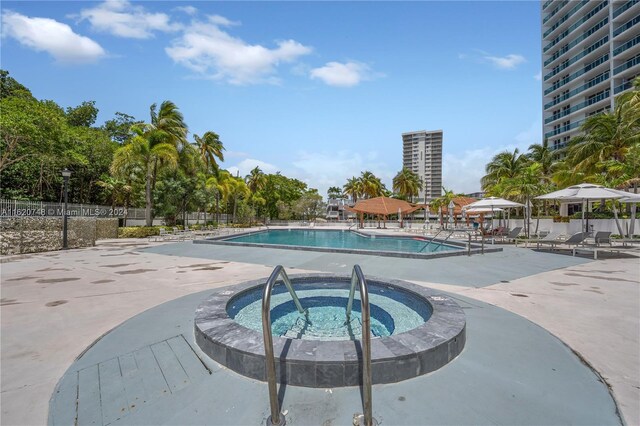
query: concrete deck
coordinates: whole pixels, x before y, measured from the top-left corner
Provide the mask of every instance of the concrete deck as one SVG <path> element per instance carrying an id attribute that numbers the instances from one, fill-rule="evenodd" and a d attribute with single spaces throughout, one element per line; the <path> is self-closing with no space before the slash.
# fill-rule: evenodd
<path id="1" fill-rule="evenodd" d="M 640 424 L 639 336 L 640 332 L 639 262 L 637 258 L 594 261 L 555 254 L 508 248 L 505 252 L 479 256 L 398 263 L 405 260 L 375 257 L 353 259 L 348 255 L 329 256 L 279 250 L 223 249 L 216 251 L 195 250 L 191 243 L 151 244 L 123 240 L 103 242 L 96 248 L 7 258 L 2 260 L 2 385 L 2 424 L 42 424 L 47 421 L 48 401 L 57 382 L 78 355 L 99 336 L 135 315 L 164 302 L 209 289 L 268 275 L 273 265 L 279 264 L 307 271 L 348 272 L 356 260 L 367 274 L 406 279 L 446 291 L 463 294 L 469 306 L 481 306 L 495 325 L 510 324 L 513 334 L 521 334 L 521 327 L 538 336 L 542 346 L 527 348 L 536 358 L 546 359 L 544 347 L 552 347 L 558 363 L 565 363 L 576 371 L 586 372 L 593 391 L 588 399 L 574 400 L 571 405 L 589 410 L 591 404 L 611 416 L 612 404 L 608 406 L 595 377 L 578 359 L 546 332 L 517 316 L 465 297 L 470 297 L 504 307 L 542 326 L 560 338 L 595 368 L 613 388 L 613 393 L 628 424 Z M 127 330 L 127 325 L 111 333 L 80 358 L 79 363 L 105 361 L 109 352 L 120 355 L 141 347 L 124 339 L 122 346 L 109 349 L 111 337 Z M 340 414 L 339 424 L 361 409 L 351 392 L 338 398 L 335 390 L 320 406 Z M 465 411 L 460 405 L 453 410 L 431 411 L 445 404 L 441 391 L 437 392 L 423 419 L 432 423 L 464 423 L 456 413 Z M 286 391 L 284 409 L 303 409 L 288 419 L 304 419 L 314 406 L 317 396 L 295 390 Z M 222 371 L 236 391 L 257 387 L 255 405 L 267 410 L 265 384 L 245 385 L 248 380 Z M 392 412 L 409 413 L 409 409 L 389 398 L 386 408 L 376 414 L 394 425 L 398 416 Z M 494 407 L 500 412 L 480 423 L 514 423 L 526 418 L 515 417 L 508 406 Z M 184 303 L 183 316 L 203 294 L 192 295 L 148 313 L 153 316 Z M 552 423 L 595 423 L 579 416 L 576 410 L 545 420 Z M 422 390 L 430 381 L 395 398 L 404 403 L 415 395 L 429 395 Z M 504 362 L 511 362 L 525 355 L 525 351 L 513 350 Z M 463 364 L 463 356 L 476 365 L 470 350 L 450 365 Z M 163 335 L 151 332 L 146 345 L 158 343 Z M 199 394 L 188 406 L 194 409 L 208 396 Z M 473 401 L 474 396 L 452 393 L 460 401 Z M 188 319 L 177 314 L 166 319 L 179 323 Z M 232 401 L 234 395 L 221 395 L 220 405 Z M 142 421 L 139 417 L 125 416 L 121 421 L 131 422 Z M 470 309 L 469 314 L 480 325 L 484 321 Z M 481 336 L 492 327 L 481 326 L 476 332 Z M 385 391 L 375 387 L 374 393 L 384 399 Z M 178 419 L 170 416 L 157 418 L 176 423 Z M 438 372 L 424 377 L 436 382 Z M 477 389 L 475 398 L 484 399 L 483 392 Z M 480 342 L 475 353 L 485 353 Z M 338 411 L 336 400 L 345 401 Z M 608 424 L 614 417 L 600 418 Z M 527 363 L 517 366 L 527 372 Z M 191 416 L 193 422 L 205 419 Z M 549 384 L 549 376 L 540 381 Z"/>

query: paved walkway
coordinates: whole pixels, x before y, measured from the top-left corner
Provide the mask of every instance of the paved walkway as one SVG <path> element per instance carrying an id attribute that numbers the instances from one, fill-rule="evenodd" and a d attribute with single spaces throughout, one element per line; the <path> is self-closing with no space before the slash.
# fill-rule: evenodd
<path id="1" fill-rule="evenodd" d="M 349 269 L 346 258 L 298 259 L 297 263 L 283 251 L 249 253 L 251 260 L 226 250 L 216 253 L 217 258 L 200 250 L 180 253 L 195 247 L 189 243 L 157 244 L 148 250 L 139 251 L 139 242 L 111 241 L 90 249 L 6 258 L 2 261 L 2 424 L 43 424 L 47 417 L 47 403 L 56 383 L 77 356 L 96 338 L 134 315 L 159 304 L 191 293 L 267 275 L 276 263 L 300 268 L 307 262 L 306 269 L 329 271 Z M 562 339 L 596 368 L 610 383 L 628 424 L 639 424 L 638 407 L 638 373 L 639 357 L 638 330 L 639 304 L 637 259 L 606 260 L 597 262 L 515 248 L 519 260 L 494 254 L 460 258 L 452 264 L 447 259 L 417 260 L 416 276 L 399 276 L 406 267 L 393 258 L 375 258 L 362 265 L 364 270 L 377 268 L 375 275 L 409 279 L 448 291 L 454 291 L 507 308 L 543 326 Z M 461 279 L 457 283 L 450 278 L 451 273 Z M 518 269 L 515 263 L 526 262 Z M 168 253 L 161 256 L 151 251 Z"/>

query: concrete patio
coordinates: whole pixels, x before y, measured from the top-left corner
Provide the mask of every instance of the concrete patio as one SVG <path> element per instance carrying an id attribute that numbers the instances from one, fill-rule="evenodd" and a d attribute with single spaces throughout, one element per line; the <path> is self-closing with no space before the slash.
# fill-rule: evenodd
<path id="1" fill-rule="evenodd" d="M 416 260 L 265 249 L 206 247 L 185 243 L 150 243 L 133 240 L 109 240 L 89 249 L 2 258 L 2 424 L 46 424 L 50 400 L 57 382 L 71 366 L 70 372 L 175 336 L 175 326 L 188 327 L 194 307 L 211 289 L 269 275 L 273 266 L 280 263 L 293 272 L 346 272 L 358 262 L 366 274 L 405 279 L 453 294 L 467 310 L 469 327 L 469 347 L 452 364 L 432 374 L 397 385 L 374 386 L 374 414 L 389 424 L 398 424 L 398 418 L 435 423 L 467 423 L 475 416 L 475 423 L 548 423 L 614 423 L 620 420 L 601 380 L 606 381 L 627 424 L 640 424 L 639 336 L 640 332 L 640 271 L 638 258 L 594 260 L 506 247 L 504 252 L 479 256 L 422 260 Z M 515 345 L 510 350 L 492 353 L 504 360 L 486 371 L 504 371 L 504 377 L 518 377 L 530 384 L 538 380 L 539 390 L 565 396 L 565 405 L 572 408 L 544 413 L 545 399 L 540 396 L 525 400 L 538 409 L 516 413 L 499 405 L 499 400 L 483 400 L 472 404 L 473 395 L 482 395 L 481 387 L 467 393 L 450 387 L 457 399 L 470 402 L 467 412 L 451 405 L 437 390 L 472 377 L 480 377 L 497 390 L 513 387 L 500 382 L 500 374 L 488 379 L 475 361 L 491 353 L 492 327 L 503 329 Z M 140 410 L 118 420 L 123 423 L 203 423 L 225 407 L 233 407 L 232 395 L 220 395 L 220 401 L 194 415 L 193 410 L 211 403 L 204 394 L 214 378 L 238 392 L 250 393 L 254 402 L 236 424 L 254 423 L 267 416 L 266 385 L 218 369 L 213 362 L 206 363 L 214 374 L 174 398 L 194 398 L 189 405 L 191 417 L 167 417 L 166 410 Z M 290 424 L 321 423 L 328 419 L 325 412 L 336 412 L 332 421 L 341 425 L 360 409 L 358 392 L 343 387 L 321 396 L 308 389 L 288 388 L 283 408 L 290 410 Z M 540 370 L 551 364 L 563 365 L 563 378 L 583 378 L 574 382 L 582 385 L 563 390 L 551 375 Z M 428 417 L 411 417 L 424 403 L 409 396 L 421 393 L 431 402 Z M 113 328 L 118 327 L 81 356 L 90 344 Z M 482 417 L 483 407 L 493 408 L 496 416 Z M 594 411 L 603 414 L 599 421 L 582 415 Z M 149 329 L 163 320 L 168 328 Z M 155 306 L 142 316 L 127 320 Z M 188 341 L 193 332 L 183 334 Z M 570 351 L 553 336 L 565 342 Z M 524 336 L 531 337 L 525 346 Z"/>

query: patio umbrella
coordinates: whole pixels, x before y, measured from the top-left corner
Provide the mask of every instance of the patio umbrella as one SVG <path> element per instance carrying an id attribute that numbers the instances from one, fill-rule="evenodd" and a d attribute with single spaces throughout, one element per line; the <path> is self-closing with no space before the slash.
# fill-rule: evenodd
<path id="1" fill-rule="evenodd" d="M 449 217 L 448 220 L 451 225 L 454 221 L 454 214 L 455 204 L 452 199 L 448 206 L 448 213 Z"/>
<path id="2" fill-rule="evenodd" d="M 555 199 L 555 200 L 580 202 L 583 204 L 582 213 L 582 232 L 586 231 L 584 227 L 585 213 L 586 208 L 584 208 L 585 204 L 590 200 L 615 199 L 621 199 L 631 194 L 619 190 L 608 188 L 600 185 L 585 183 L 572 186 L 540 196 L 535 199 Z M 616 207 L 614 203 L 613 207 L 616 224 L 621 235 L 623 235 L 622 229 L 618 220 Z"/>
<path id="3" fill-rule="evenodd" d="M 516 207 L 523 207 L 524 205 L 520 203 L 515 202 L 501 198 L 495 197 L 488 197 L 469 204 L 463 207 L 467 211 L 471 210 L 475 210 L 481 208 L 487 208 L 491 209 L 492 215 L 492 221 L 494 216 L 493 212 L 497 209 L 506 209 Z"/>

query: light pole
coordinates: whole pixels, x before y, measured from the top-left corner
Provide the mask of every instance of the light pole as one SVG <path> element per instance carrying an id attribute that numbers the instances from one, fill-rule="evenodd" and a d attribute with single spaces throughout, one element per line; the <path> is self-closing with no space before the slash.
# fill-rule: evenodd
<path id="1" fill-rule="evenodd" d="M 68 249 L 67 230 L 68 232 L 67 219 L 67 214 L 68 192 L 68 182 L 72 172 L 66 168 L 60 173 L 63 177 L 64 185 L 64 198 L 63 221 L 63 249 Z"/>

